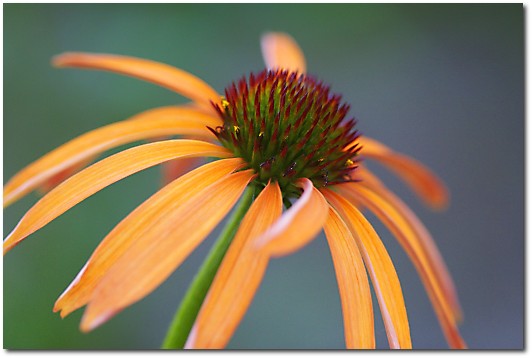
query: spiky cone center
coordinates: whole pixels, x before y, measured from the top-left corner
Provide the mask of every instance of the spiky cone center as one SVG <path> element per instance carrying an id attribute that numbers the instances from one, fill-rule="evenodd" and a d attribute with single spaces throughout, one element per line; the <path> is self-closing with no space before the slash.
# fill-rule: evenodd
<path id="1" fill-rule="evenodd" d="M 220 105 L 214 105 L 223 121 L 223 125 L 211 129 L 223 146 L 231 150 L 235 155 L 244 159 L 257 174 L 257 181 L 264 186 L 271 180 L 278 182 L 286 200 L 300 195 L 294 183 L 299 178 L 308 178 L 318 187 L 352 181 L 351 172 L 356 168 L 359 146 L 353 143 L 358 137 L 355 118 L 345 119 L 349 106 L 341 103 L 341 97 L 331 93 L 328 87 L 308 76 L 293 72 L 264 70 L 258 74 L 251 74 L 226 88 L 225 97 Z"/>

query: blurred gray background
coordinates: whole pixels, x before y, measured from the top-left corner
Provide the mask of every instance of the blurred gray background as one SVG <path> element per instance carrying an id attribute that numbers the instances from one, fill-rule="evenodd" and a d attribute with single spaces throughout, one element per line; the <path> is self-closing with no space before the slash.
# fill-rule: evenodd
<path id="1" fill-rule="evenodd" d="M 524 62 L 523 8 L 521 4 L 463 5 L 394 5 L 326 4 L 296 5 L 181 5 L 40 5 L 4 4 L 4 182 L 32 160 L 81 133 L 129 117 L 148 108 L 186 102 L 182 97 L 152 84 L 108 73 L 51 68 L 50 57 L 65 51 L 92 51 L 138 56 L 174 65 L 199 76 L 220 91 L 234 79 L 263 68 L 259 45 L 260 34 L 271 30 L 288 32 L 296 39 L 306 54 L 309 72 L 328 83 L 352 105 L 351 114 L 358 118 L 360 131 L 426 163 L 448 183 L 452 197 L 450 208 L 441 214 L 429 211 L 397 180 L 375 166 L 383 179 L 415 210 L 433 234 L 456 282 L 466 318 L 460 330 L 471 349 L 523 349 L 524 293 Z M 158 290 L 93 332 L 85 335 L 78 330 L 82 309 L 63 320 L 52 312 L 53 303 L 75 276 L 100 240 L 126 215 L 159 188 L 159 171 L 155 168 L 133 176 L 93 196 L 35 234 L 4 258 L 4 348 L 51 349 L 157 349 L 184 293 L 216 235 L 211 236 Z M 273 261 L 253 303 L 228 348 L 343 348 L 343 325 L 334 269 L 323 235 L 293 256 Z M 447 348 L 427 296 L 411 263 L 385 228 L 370 217 L 390 252 L 402 283 L 415 349 Z M 33 193 L 4 211 L 4 237 L 39 196 Z M 387 348 L 385 332 L 377 312 L 376 328 L 378 347 Z"/>

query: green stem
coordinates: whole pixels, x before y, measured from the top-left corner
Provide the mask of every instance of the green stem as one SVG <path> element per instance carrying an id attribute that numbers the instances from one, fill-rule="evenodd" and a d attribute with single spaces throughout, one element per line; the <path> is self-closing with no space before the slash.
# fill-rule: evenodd
<path id="1" fill-rule="evenodd" d="M 162 346 L 163 349 L 183 349 L 191 329 L 215 275 L 236 232 L 242 219 L 251 205 L 255 191 L 253 187 L 249 187 L 244 194 L 239 205 L 229 220 L 220 236 L 212 248 L 195 277 L 183 299 L 170 326 Z"/>

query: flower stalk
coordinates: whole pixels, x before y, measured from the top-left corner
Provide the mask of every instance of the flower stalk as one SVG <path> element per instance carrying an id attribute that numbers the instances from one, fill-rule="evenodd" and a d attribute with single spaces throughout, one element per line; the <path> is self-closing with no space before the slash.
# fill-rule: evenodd
<path id="1" fill-rule="evenodd" d="M 183 299 L 178 309 L 168 330 L 162 346 L 163 349 L 183 349 L 190 332 L 207 293 L 222 261 L 233 239 L 242 220 L 252 203 L 255 195 L 256 191 L 254 186 L 250 186 L 244 193 L 238 206 L 228 221 L 222 233 L 212 248 L 192 282 Z"/>

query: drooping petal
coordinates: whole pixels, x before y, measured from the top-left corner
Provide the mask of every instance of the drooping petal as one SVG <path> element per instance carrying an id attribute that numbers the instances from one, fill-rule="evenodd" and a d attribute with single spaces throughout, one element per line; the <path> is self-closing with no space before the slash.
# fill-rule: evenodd
<path id="1" fill-rule="evenodd" d="M 375 349 L 374 320 L 371 294 L 368 280 L 362 257 L 354 239 L 346 225 L 335 210 L 331 208 L 330 209 L 324 229 L 331 253 L 335 269 L 340 295 L 344 320 L 345 340 L 347 349 Z"/>
<path id="2" fill-rule="evenodd" d="M 81 326 L 82 331 L 92 330 L 103 323 L 126 307 L 141 299 L 158 287 L 188 256 L 214 228 L 232 208 L 248 184 L 255 177 L 251 170 L 234 173 L 225 177 L 193 196 L 188 200 L 167 213 L 162 213 L 157 222 L 143 232 L 105 274 L 94 290 L 82 319 Z"/>
<path id="3" fill-rule="evenodd" d="M 398 277 L 392 262 L 383 244 L 372 226 L 358 210 L 348 201 L 339 195 L 329 190 L 322 190 L 324 195 L 332 206 L 340 215 L 349 228 L 356 241 L 371 279 L 378 300 L 390 347 L 394 349 L 411 349 L 410 331 L 403 296 Z"/>
<path id="4" fill-rule="evenodd" d="M 354 175 L 355 174 L 358 181 L 363 184 L 370 184 L 373 186 L 384 186 L 383 182 L 364 165 L 360 165 L 355 171 Z"/>
<path id="5" fill-rule="evenodd" d="M 188 172 L 193 169 L 199 167 L 203 163 L 204 159 L 202 158 L 188 158 L 184 159 L 180 159 L 166 162 L 161 165 L 161 185 L 164 186 Z"/>
<path id="6" fill-rule="evenodd" d="M 282 196 L 277 183 L 269 183 L 257 198 L 242 221 L 237 233 L 217 273 L 199 313 L 186 344 L 185 348 L 206 349 L 217 349 L 225 347 L 245 313 L 252 300 L 265 272 L 268 261 L 268 254 L 256 249 L 253 244 L 254 240 L 276 221 L 281 214 L 282 208 Z"/>
<path id="7" fill-rule="evenodd" d="M 4 187 L 4 207 L 10 204 L 34 189 L 60 171 L 114 147 L 143 139 L 154 138 L 166 135 L 192 135 L 211 139 L 212 135 L 206 126 L 219 126 L 219 119 L 189 107 L 170 106 L 150 110 L 137 115 L 127 120 L 108 125 L 84 134 L 62 145 L 26 167 L 15 175 Z"/>
<path id="8" fill-rule="evenodd" d="M 54 174 L 40 184 L 36 189 L 39 192 L 43 195 L 50 191 L 62 182 L 68 178 L 81 170 L 87 166 L 96 159 L 96 155 L 94 155 L 75 163 L 75 164 L 69 166 L 55 174 Z M 13 202 L 6 202 L 4 199 L 4 206 L 8 205 Z"/>
<path id="9" fill-rule="evenodd" d="M 427 229 L 412 210 L 396 195 L 390 190 L 375 176 L 366 168 L 361 167 L 359 176 L 361 180 L 359 184 L 367 187 L 379 195 L 395 208 L 397 212 L 401 213 L 412 229 L 416 234 L 422 249 L 428 258 L 428 262 L 432 266 L 439 284 L 444 288 L 444 293 L 447 302 L 451 304 L 455 322 L 460 322 L 462 319 L 462 310 L 460 305 L 456 288 L 448 269 L 440 253 L 434 240 Z"/>
<path id="10" fill-rule="evenodd" d="M 267 251 L 272 257 L 282 256 L 290 254 L 304 246 L 317 235 L 323 226 L 328 214 L 329 206 L 321 193 L 315 188 L 310 180 L 306 178 L 302 178 L 297 181 L 297 185 L 303 189 L 303 193 L 299 199 L 283 214 L 275 224 L 256 240 L 256 244 L 257 248 Z"/>
<path id="11" fill-rule="evenodd" d="M 72 52 L 58 55 L 52 59 L 53 65 L 57 67 L 71 67 L 109 71 L 137 78 L 151 82 L 174 91 L 204 106 L 210 107 L 210 100 L 217 104 L 220 100 L 220 97 L 215 90 L 203 81 L 195 76 L 183 70 L 164 64 L 149 60 L 141 59 L 133 57 L 105 54 L 89 53 L 80 53 Z"/>
<path id="12" fill-rule="evenodd" d="M 96 285 L 112 266 L 134 242 L 145 236 L 152 236 L 159 232 L 159 225 L 168 225 L 171 219 L 176 222 L 181 219 L 175 216 L 179 208 L 191 204 L 191 198 L 197 197 L 203 190 L 234 171 L 242 165 L 242 159 L 232 158 L 215 161 L 205 165 L 183 176 L 169 184 L 155 194 L 138 207 L 119 223 L 105 238 L 98 246 L 82 270 L 57 301 L 54 307 L 54 311 L 61 310 L 61 317 L 65 316 L 74 310 L 87 304 Z M 158 240 L 155 236 L 152 240 Z"/>
<path id="13" fill-rule="evenodd" d="M 284 69 L 302 74 L 306 72 L 306 67 L 304 55 L 295 40 L 290 36 L 284 33 L 272 32 L 262 36 L 261 41 L 261 46 L 263 57 L 267 67 L 271 69 Z"/>
<path id="14" fill-rule="evenodd" d="M 383 144 L 373 139 L 365 137 L 360 137 L 357 141 L 362 147 L 360 154 L 368 158 L 375 159 L 399 176 L 418 196 L 434 209 L 443 209 L 448 205 L 449 197 L 448 190 L 441 180 L 424 165 L 410 157 L 392 150 Z"/>
<path id="15" fill-rule="evenodd" d="M 419 237 L 404 216 L 391 204 L 374 192 L 366 188 L 362 185 L 343 185 L 339 187 L 340 192 L 349 198 L 354 197 L 364 206 L 368 208 L 381 220 L 394 235 L 409 256 L 417 270 L 420 276 L 435 310 L 446 337 L 451 348 L 464 348 L 465 346 L 456 325 L 456 319 L 453 313 L 453 309 L 446 297 L 444 292 L 445 288 L 438 279 L 438 275 L 429 261 L 429 259 L 420 242 Z"/>
<path id="16" fill-rule="evenodd" d="M 4 242 L 4 254 L 26 237 L 42 227 L 72 207 L 98 191 L 117 181 L 137 172 L 166 161 L 182 157 L 196 157 L 203 156 L 228 157 L 232 154 L 225 148 L 206 142 L 191 140 L 168 140 L 134 147 L 104 159 L 89 167 L 68 179 L 38 201 L 25 215 Z"/>

